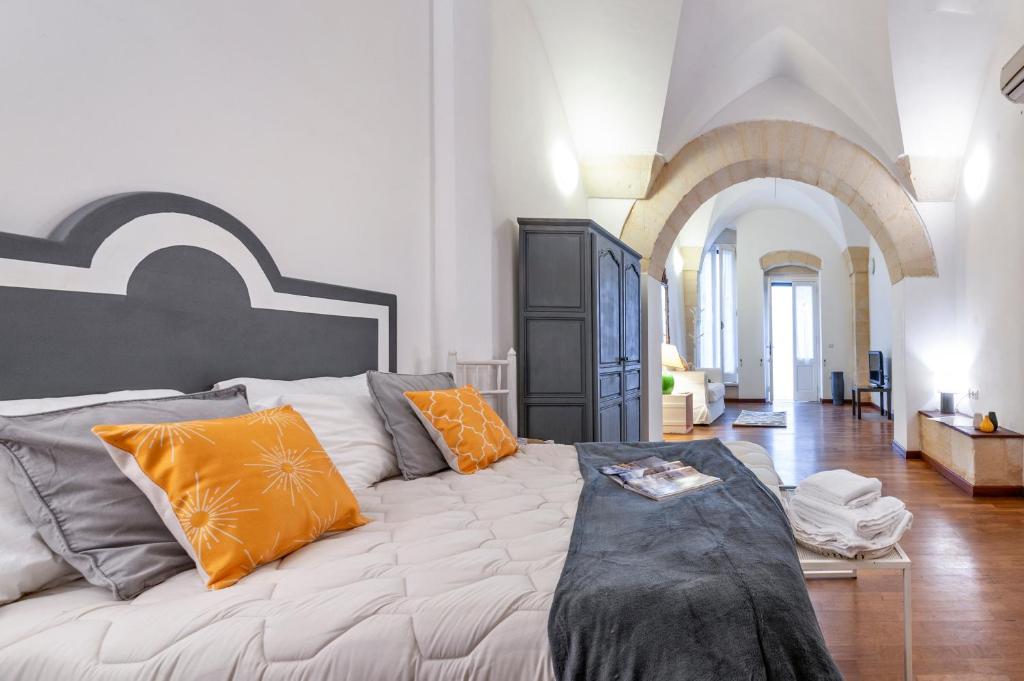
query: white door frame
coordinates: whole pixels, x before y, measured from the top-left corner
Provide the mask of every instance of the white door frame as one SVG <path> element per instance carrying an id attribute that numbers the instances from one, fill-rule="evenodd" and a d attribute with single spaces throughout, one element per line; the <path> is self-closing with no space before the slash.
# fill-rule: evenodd
<path id="1" fill-rule="evenodd" d="M 765 356 L 768 360 L 763 362 L 765 381 L 765 397 L 768 403 L 774 402 L 773 368 L 773 330 L 771 290 L 773 284 L 809 284 L 813 285 L 814 338 L 813 345 L 815 354 L 814 363 L 815 390 L 814 400 L 820 399 L 822 375 L 823 368 L 821 346 L 820 281 L 819 274 L 776 274 L 766 273 L 764 279 L 764 319 L 763 323 Z M 797 367 L 796 356 L 796 298 L 795 289 L 792 297 L 793 311 L 793 332 L 794 402 L 796 395 L 796 371 Z"/>

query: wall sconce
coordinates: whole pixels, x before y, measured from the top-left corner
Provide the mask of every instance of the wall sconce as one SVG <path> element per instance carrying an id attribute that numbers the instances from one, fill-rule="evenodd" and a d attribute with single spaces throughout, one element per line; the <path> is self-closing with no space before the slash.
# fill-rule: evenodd
<path id="1" fill-rule="evenodd" d="M 984 194 L 988 181 L 991 161 L 988 149 L 984 146 L 978 146 L 972 153 L 965 164 L 963 172 L 964 188 L 970 200 L 977 200 Z"/>
<path id="2" fill-rule="evenodd" d="M 574 154 L 565 141 L 560 141 L 555 144 L 551 152 L 552 171 L 556 185 L 563 195 L 569 196 L 577 189 L 580 175 L 579 164 Z"/>

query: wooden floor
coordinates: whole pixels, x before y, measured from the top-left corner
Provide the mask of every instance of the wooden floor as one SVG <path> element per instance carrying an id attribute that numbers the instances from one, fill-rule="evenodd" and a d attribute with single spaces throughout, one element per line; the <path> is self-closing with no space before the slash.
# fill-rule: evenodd
<path id="1" fill-rule="evenodd" d="M 794 484 L 815 471 L 842 468 L 882 479 L 884 493 L 902 498 L 915 516 L 914 525 L 902 542 L 913 562 L 913 641 L 915 678 L 924 681 L 966 681 L 1024 679 L 1024 499 L 971 499 L 921 461 L 905 461 L 891 449 L 892 423 L 867 410 L 862 421 L 854 420 L 848 407 L 812 404 L 776 405 L 775 410 L 789 412 L 787 428 L 731 428 L 741 408 L 770 411 L 773 405 L 729 403 L 723 416 L 711 426 L 697 426 L 691 436 L 666 436 L 666 440 L 716 437 L 754 441 L 767 448 L 783 481 Z M 901 583 L 898 573 L 867 573 L 854 580 L 816 580 L 809 582 L 810 593 L 829 646 L 847 681 L 902 679 L 902 616 Z"/>

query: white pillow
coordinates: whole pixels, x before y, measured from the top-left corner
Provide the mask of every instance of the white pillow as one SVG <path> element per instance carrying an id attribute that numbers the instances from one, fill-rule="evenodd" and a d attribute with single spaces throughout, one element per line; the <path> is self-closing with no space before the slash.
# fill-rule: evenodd
<path id="1" fill-rule="evenodd" d="M 386 431 L 382 420 L 368 395 L 303 394 L 299 395 L 282 395 L 260 402 L 249 402 L 254 410 L 290 405 L 303 416 L 324 448 L 328 456 L 338 469 L 352 490 L 365 489 L 382 480 L 398 475 L 399 471 L 391 437 Z"/>
<path id="2" fill-rule="evenodd" d="M 220 389 L 240 384 L 245 385 L 249 402 L 251 406 L 257 403 L 265 403 L 274 398 L 283 395 L 363 395 L 370 397 L 365 373 L 354 376 L 346 377 L 321 377 L 293 380 L 282 380 L 251 378 L 237 378 L 218 382 L 213 389 Z"/>
<path id="3" fill-rule="evenodd" d="M 78 578 L 80 574 L 53 552 L 43 541 L 16 498 L 16 492 L 7 475 L 12 462 L 4 455 L 0 463 L 0 548 L 0 605 L 17 600 L 23 595 Z M 139 390 L 69 397 L 0 401 L 0 416 L 13 416 L 34 414 L 108 402 L 173 396 L 183 394 L 173 390 Z"/>

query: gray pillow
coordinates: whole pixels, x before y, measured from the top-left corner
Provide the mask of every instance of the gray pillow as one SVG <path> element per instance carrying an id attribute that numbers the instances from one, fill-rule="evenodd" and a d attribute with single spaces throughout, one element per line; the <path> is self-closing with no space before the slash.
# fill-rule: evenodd
<path id="1" fill-rule="evenodd" d="M 118 599 L 127 599 L 179 572 L 192 568 L 195 564 L 171 534 L 142 492 L 118 469 L 100 440 L 91 433 L 92 426 L 105 424 L 156 423 L 229 417 L 250 413 L 243 385 L 222 390 L 163 398 L 99 404 L 25 416 L 0 417 L 0 456 L 9 459 L 6 469 L 22 506 L 46 543 L 93 584 L 109 588 Z"/>
<path id="2" fill-rule="evenodd" d="M 376 408 L 383 420 L 387 431 L 392 437 L 400 471 L 405 479 L 409 480 L 430 475 L 448 468 L 448 464 L 404 396 L 405 391 L 440 390 L 456 388 L 452 374 L 447 372 L 424 375 L 409 375 L 370 371 L 367 375 L 367 383 Z"/>

